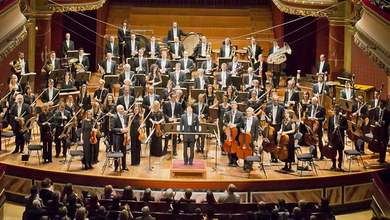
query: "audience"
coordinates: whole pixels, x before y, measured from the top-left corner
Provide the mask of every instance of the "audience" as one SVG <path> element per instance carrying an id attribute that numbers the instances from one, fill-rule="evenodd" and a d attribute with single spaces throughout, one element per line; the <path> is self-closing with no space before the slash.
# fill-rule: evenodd
<path id="1" fill-rule="evenodd" d="M 25 210 L 23 214 L 23 219 L 27 219 L 25 217 L 30 210 L 32 210 L 33 206 L 33 202 L 36 200 L 38 200 L 41 204 L 42 207 L 43 203 L 42 199 L 40 199 L 38 193 L 39 193 L 38 188 L 37 186 L 33 185 L 30 189 L 30 195 L 25 197 L 24 200 L 25 206 Z"/>
<path id="2" fill-rule="evenodd" d="M 126 186 L 123 191 L 123 196 L 122 194 L 121 200 L 136 201 L 137 201 L 137 199 L 133 194 L 133 190 L 131 186 Z"/>
<path id="3" fill-rule="evenodd" d="M 290 220 L 305 220 L 302 216 L 301 209 L 299 207 L 295 207 L 293 210 L 293 216 L 288 219 Z"/>
<path id="4" fill-rule="evenodd" d="M 151 196 L 151 192 L 152 192 L 150 188 L 149 188 L 145 189 L 145 190 L 142 197 L 141 197 L 140 201 L 144 201 L 146 202 L 151 201 L 155 201 L 155 198 Z"/>
<path id="5" fill-rule="evenodd" d="M 195 199 L 191 199 L 192 194 L 193 190 L 191 188 L 187 188 L 185 191 L 184 197 L 180 198 L 180 200 L 178 201 L 182 202 L 191 203 L 195 203 L 196 201 Z"/>
<path id="6" fill-rule="evenodd" d="M 82 205 L 78 203 L 77 202 L 77 198 L 76 194 L 71 194 L 68 198 L 68 202 L 67 206 L 68 214 L 69 217 L 74 217 L 77 210 L 81 207 L 82 207 Z"/>
<path id="7" fill-rule="evenodd" d="M 269 212 L 266 208 L 265 202 L 261 201 L 260 201 L 257 206 L 258 209 L 259 210 L 254 213 L 257 220 L 268 220 L 272 217 L 271 216 Z"/>
<path id="8" fill-rule="evenodd" d="M 236 186 L 234 184 L 230 184 L 228 187 L 227 191 L 226 193 L 228 194 L 223 195 L 218 199 L 218 203 L 240 203 L 240 199 L 238 195 L 237 197 L 234 193 L 236 190 Z"/>
<path id="9" fill-rule="evenodd" d="M 206 200 L 201 203 L 206 203 L 212 205 L 217 203 L 214 196 L 213 192 L 211 190 L 207 190 L 206 195 Z"/>
<path id="10" fill-rule="evenodd" d="M 142 208 L 141 213 L 142 211 L 142 216 L 135 218 L 138 220 L 155 220 L 155 218 L 150 215 L 150 210 L 148 206 L 146 206 Z"/>
<path id="11" fill-rule="evenodd" d="M 203 220 L 219 220 L 215 218 L 214 217 L 214 210 L 213 209 L 209 209 L 207 212 L 207 214 L 208 215 L 204 216 Z"/>
<path id="12" fill-rule="evenodd" d="M 87 218 L 87 213 L 88 215 L 86 208 L 82 207 L 78 209 L 75 215 L 75 218 L 73 219 L 78 220 L 86 220 Z"/>
<path id="13" fill-rule="evenodd" d="M 102 199 L 112 199 L 114 197 L 113 194 L 113 186 L 111 185 L 106 185 L 104 189 L 104 194 L 102 195 Z"/>
<path id="14" fill-rule="evenodd" d="M 284 199 L 279 199 L 278 202 L 278 207 L 277 207 L 273 210 L 276 211 L 278 213 L 279 219 L 286 219 L 288 218 L 290 213 L 289 213 L 288 209 L 286 209 L 285 205 L 286 203 Z"/>
<path id="15" fill-rule="evenodd" d="M 45 178 L 41 183 L 41 189 L 39 195 L 39 196 L 42 200 L 43 201 L 43 205 L 46 206 L 48 205 L 48 201 L 52 199 L 53 190 L 52 189 L 52 182 L 49 178 Z"/>
<path id="16" fill-rule="evenodd" d="M 89 218 L 93 216 L 97 216 L 98 209 L 100 206 L 98 202 L 98 198 L 96 194 L 92 194 L 90 200 L 89 199 L 89 204 L 90 205 L 86 206 L 87 213 L 88 215 L 88 219 Z"/>
<path id="17" fill-rule="evenodd" d="M 41 200 L 37 199 L 36 199 L 32 202 L 32 206 L 31 209 L 27 212 L 26 216 L 28 216 L 24 219 L 33 220 L 40 220 L 42 216 L 46 216 L 47 214 L 46 210 L 43 207 L 42 209 L 42 204 Z"/>
<path id="18" fill-rule="evenodd" d="M 172 189 L 170 188 L 168 188 L 164 193 L 162 199 L 161 197 L 160 201 L 164 201 L 168 203 L 172 203 L 173 200 L 174 202 L 174 197 L 175 195 Z"/>
<path id="19" fill-rule="evenodd" d="M 49 218 L 52 218 L 58 214 L 60 208 L 64 206 L 64 205 L 60 200 L 61 193 L 59 191 L 55 191 L 52 195 L 52 199 L 48 201 L 48 206 L 47 204 L 46 208 L 48 215 Z"/>
<path id="20" fill-rule="evenodd" d="M 64 187 L 64 188 L 61 195 L 61 202 L 65 204 L 66 206 L 68 203 L 68 197 L 73 194 L 73 185 L 71 183 L 67 183 Z"/>

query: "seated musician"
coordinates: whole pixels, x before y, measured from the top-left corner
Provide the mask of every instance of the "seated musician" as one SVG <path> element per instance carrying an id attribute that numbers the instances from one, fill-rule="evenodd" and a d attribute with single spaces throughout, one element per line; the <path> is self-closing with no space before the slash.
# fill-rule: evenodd
<path id="1" fill-rule="evenodd" d="M 135 74 L 132 70 L 131 72 L 131 68 L 130 64 L 125 64 L 123 69 L 125 69 L 120 73 L 118 81 L 121 87 L 125 84 L 124 83 L 125 79 L 129 79 L 131 84 L 129 85 L 135 85 L 136 79 Z"/>
<path id="2" fill-rule="evenodd" d="M 39 117 L 37 123 L 39 125 L 40 129 L 40 138 L 41 136 L 44 163 L 52 163 L 52 148 L 53 136 L 51 131 L 54 127 L 52 124 L 54 120 L 52 111 L 49 111 L 48 105 L 49 104 L 45 103 L 42 108 L 43 110 L 39 115 Z"/>
<path id="3" fill-rule="evenodd" d="M 126 86 L 130 88 L 130 95 L 133 95 L 131 96 L 136 97 L 134 93 L 134 86 L 131 86 L 132 83 L 131 83 L 130 79 L 126 79 L 124 80 L 124 84 L 121 88 L 120 86 L 119 92 L 119 96 L 122 96 L 124 93 L 124 87 Z M 138 96 L 143 94 L 136 94 Z"/>
<path id="4" fill-rule="evenodd" d="M 254 69 L 251 67 L 249 67 L 247 71 L 248 73 L 244 78 L 244 82 L 245 90 L 248 91 L 253 87 L 253 81 L 255 78 L 254 73 Z"/>
<path id="5" fill-rule="evenodd" d="M 281 169 L 291 173 L 293 171 L 291 165 L 295 160 L 295 155 L 294 150 L 295 152 L 294 137 L 296 127 L 296 123 L 292 120 L 293 116 L 294 113 L 290 111 L 285 111 L 284 114 L 283 123 L 281 128 L 278 132 L 280 135 L 285 136 L 283 135 L 288 135 L 289 139 L 289 141 L 287 145 L 288 155 L 287 159 L 285 161 L 285 166 Z"/>
<path id="6" fill-rule="evenodd" d="M 115 40 L 114 36 L 110 36 L 109 42 L 106 43 L 104 51 L 105 54 L 110 53 L 115 57 L 119 57 L 119 46 L 116 42 L 115 44 Z"/>
<path id="7" fill-rule="evenodd" d="M 156 87 L 161 87 L 162 83 L 162 78 L 160 74 L 159 68 L 158 68 L 157 64 L 152 64 L 150 67 L 150 74 L 149 72 L 145 79 L 146 81 L 146 83 L 154 85 Z"/>
<path id="8" fill-rule="evenodd" d="M 24 52 L 18 52 L 18 59 L 12 61 L 11 72 L 14 74 L 20 79 L 22 75 L 23 75 L 30 72 L 29 69 L 28 61 L 24 59 L 26 58 L 25 57 Z M 16 69 L 14 68 L 16 63 L 20 62 L 21 67 L 20 69 Z"/>
<path id="9" fill-rule="evenodd" d="M 342 170 L 343 153 L 345 145 L 344 142 L 344 136 L 345 132 L 348 128 L 347 118 L 341 113 L 342 107 L 338 104 L 337 103 L 334 107 L 335 113 L 334 115 L 329 116 L 328 127 L 328 138 L 331 139 L 332 136 L 332 142 L 331 143 L 334 150 L 337 150 L 338 154 L 338 166 L 339 170 Z M 335 170 L 336 168 L 336 158 L 331 158 L 333 163 L 331 170 Z M 334 141 L 337 140 L 339 141 Z"/>
<path id="10" fill-rule="evenodd" d="M 20 153 L 24 153 L 24 144 L 25 140 L 24 135 L 25 132 L 20 131 L 24 127 L 21 127 L 22 121 L 27 122 L 31 117 L 31 113 L 30 108 L 28 104 L 24 103 L 23 95 L 19 93 L 16 97 L 15 103 L 13 105 L 10 110 L 10 123 L 12 127 L 12 129 L 15 135 L 15 148 L 13 152 L 12 153 L 14 154 L 20 152 Z"/>
<path id="11" fill-rule="evenodd" d="M 160 101 L 160 99 L 159 95 L 155 94 L 155 90 L 153 85 L 151 85 L 150 84 L 148 93 L 143 97 L 143 102 L 142 106 L 145 110 L 145 116 L 148 115 L 152 108 L 154 101 Z M 146 129 L 148 136 L 150 131 L 149 129 L 151 126 L 151 125 L 149 121 L 150 120 L 146 120 Z"/>
<path id="12" fill-rule="evenodd" d="M 324 93 L 327 95 L 329 94 L 329 86 L 325 84 L 324 80 L 324 76 L 325 75 L 322 74 L 318 75 L 318 82 L 319 83 L 313 84 L 312 93 L 312 97 L 317 96 Z"/>
<path id="13" fill-rule="evenodd" d="M 248 60 L 250 59 L 254 59 L 258 57 L 259 57 L 260 53 L 261 55 L 263 51 L 263 48 L 257 44 L 257 40 L 256 39 L 252 37 L 251 40 L 251 45 L 248 46 L 247 56 L 248 56 Z M 248 51 L 251 50 L 252 57 L 249 57 L 249 53 Z"/>
<path id="14" fill-rule="evenodd" d="M 266 87 L 267 79 L 266 73 L 268 69 L 267 64 L 268 63 L 264 61 L 264 58 L 262 54 L 259 54 L 258 58 L 258 62 L 255 64 L 254 65 L 255 70 L 256 68 L 255 74 L 261 77 L 262 81 L 262 87 L 264 88 Z"/>
<path id="15" fill-rule="evenodd" d="M 66 39 L 62 42 L 61 47 L 61 56 L 63 57 L 67 57 L 67 51 L 72 50 L 74 50 L 74 40 L 73 42 L 70 38 L 70 34 L 68 33 L 66 33 L 65 38 Z"/>
<path id="16" fill-rule="evenodd" d="M 181 87 L 186 78 L 186 76 L 183 70 L 181 70 L 181 65 L 178 61 L 175 66 L 175 71 L 170 73 L 170 79 L 173 83 L 174 87 L 178 88 Z"/>
<path id="17" fill-rule="evenodd" d="M 133 58 L 137 56 L 138 51 L 140 48 L 140 42 L 136 41 L 136 35 L 133 33 L 132 32 L 130 40 L 126 42 L 125 51 L 125 57 L 126 59 L 131 58 Z M 128 63 L 127 60 L 126 63 Z"/>
<path id="18" fill-rule="evenodd" d="M 224 127 L 226 127 L 226 129 L 237 128 L 238 133 L 243 127 L 244 118 L 244 114 L 237 109 L 237 103 L 238 102 L 234 101 L 232 102 L 231 103 L 231 111 L 225 113 L 224 120 Z M 229 152 L 228 151 L 229 166 L 236 167 L 238 166 L 237 161 L 238 159 L 236 153 Z M 238 139 L 238 135 L 236 138 Z"/>
<path id="19" fill-rule="evenodd" d="M 77 97 L 76 102 L 79 109 L 82 108 L 86 111 L 91 109 L 92 107 L 91 101 L 91 97 L 88 91 L 87 86 L 86 84 L 83 84 L 80 89 L 80 93 Z"/>
<path id="20" fill-rule="evenodd" d="M 194 69 L 194 63 L 192 59 L 189 59 L 189 55 L 188 51 L 184 51 L 182 60 L 180 58 L 181 70 L 186 74 L 186 78 L 188 79 L 192 79 L 192 72 Z"/>
<path id="21" fill-rule="evenodd" d="M 198 102 L 193 105 L 193 111 L 198 117 L 200 122 L 202 123 L 206 123 L 210 114 L 209 111 L 209 107 L 205 101 L 205 94 L 199 94 L 198 97 Z M 197 143 L 196 148 L 196 152 L 199 153 L 204 153 L 205 137 L 205 135 L 199 135 L 199 137 L 196 142 Z"/>
<path id="22" fill-rule="evenodd" d="M 323 134 L 322 129 L 322 125 L 325 120 L 325 111 L 326 111 L 324 107 L 320 105 L 317 97 L 313 97 L 312 99 L 312 103 L 309 107 L 307 111 L 306 115 L 309 121 L 318 122 L 318 131 L 316 135 L 318 135 L 318 145 L 321 155 L 320 160 L 323 160 L 324 156 L 323 158 L 322 152 L 323 144 L 322 138 Z M 315 150 L 314 155 L 314 157 L 317 157 L 317 150 Z"/>
<path id="23" fill-rule="evenodd" d="M 257 117 L 254 117 L 255 115 L 254 109 L 252 107 L 248 107 L 246 110 L 246 120 L 244 120 L 244 123 L 242 132 L 251 134 L 251 140 L 245 140 L 251 144 L 249 144 L 252 149 L 252 153 L 257 152 L 256 148 L 259 146 L 258 143 L 258 138 L 260 129 L 259 125 L 259 121 Z M 245 159 L 243 169 L 244 171 L 249 170 L 253 170 L 252 165 L 253 167 L 253 162 L 247 162 Z M 246 155 L 249 156 L 253 156 L 251 155 Z"/>
<path id="24" fill-rule="evenodd" d="M 295 91 L 302 91 L 300 87 L 299 83 L 297 83 L 297 81 L 300 77 L 301 71 L 302 70 L 298 70 L 297 73 L 297 77 L 295 78 L 294 76 L 291 80 L 293 83 L 293 87 Z M 295 79 L 297 78 L 297 80 Z"/>
<path id="25" fill-rule="evenodd" d="M 167 52 L 165 51 L 163 51 L 161 55 L 161 58 L 157 59 L 156 63 L 158 66 L 161 74 L 166 75 L 171 71 L 171 62 L 168 58 L 167 60 Z"/>
<path id="26" fill-rule="evenodd" d="M 41 101 L 44 103 L 48 103 L 50 108 L 51 107 L 54 106 L 58 104 L 60 100 L 59 93 L 58 95 L 59 91 L 55 88 L 54 87 L 54 81 L 53 79 L 49 79 L 48 84 L 48 88 L 45 89 L 41 97 Z"/>
<path id="27" fill-rule="evenodd" d="M 151 36 L 151 40 L 148 44 L 147 42 L 146 49 L 146 53 L 148 57 L 156 58 L 159 57 L 160 53 L 160 48 L 159 44 L 155 41 L 155 36 L 153 35 Z"/>
<path id="28" fill-rule="evenodd" d="M 228 68 L 227 68 L 233 76 L 240 76 L 243 72 L 244 71 L 243 68 L 242 64 L 238 62 L 238 57 L 239 56 L 235 55 L 234 54 L 232 62 L 229 62 L 228 64 Z"/>
<path id="29" fill-rule="evenodd" d="M 121 105 L 123 106 L 126 113 L 129 112 L 133 111 L 132 110 L 130 107 L 132 106 L 135 100 L 133 96 L 130 95 L 130 88 L 128 86 L 124 86 L 123 91 L 123 95 L 119 97 L 118 96 L 117 105 Z"/>
<path id="30" fill-rule="evenodd" d="M 212 59 L 210 54 L 207 54 L 206 57 L 206 61 L 203 61 L 201 67 L 201 68 L 205 70 L 207 75 L 213 75 L 214 71 L 218 70 L 217 69 L 217 65 Z"/>
<path id="31" fill-rule="evenodd" d="M 173 86 L 173 82 L 170 80 L 168 80 L 166 88 L 165 87 L 163 91 L 163 95 L 162 99 L 165 101 L 169 101 L 170 99 L 170 93 L 173 93 L 171 92 L 175 93 L 175 90 Z"/>
<path id="32" fill-rule="evenodd" d="M 173 27 L 169 30 L 168 31 L 167 38 L 168 42 L 173 41 L 176 36 L 180 42 L 181 40 L 181 36 L 186 36 L 189 34 L 185 34 L 182 30 L 177 27 L 177 23 L 175 20 L 173 23 Z"/>
<path id="33" fill-rule="evenodd" d="M 111 53 L 107 53 L 106 55 L 106 59 L 102 61 L 101 61 L 99 65 L 104 69 L 104 75 L 103 73 L 102 78 L 103 80 L 106 75 L 117 75 L 117 65 L 116 61 L 112 59 L 112 55 Z"/>
<path id="34" fill-rule="evenodd" d="M 61 151 L 61 144 L 62 146 L 62 151 L 63 157 L 65 157 L 66 159 L 67 151 L 67 144 L 66 137 L 59 138 L 62 133 L 66 125 L 72 117 L 70 112 L 66 110 L 65 109 L 65 105 L 62 101 L 59 105 L 59 108 L 54 117 L 55 127 L 55 145 L 56 153 L 55 157 L 59 157 L 59 155 Z"/>
<path id="35" fill-rule="evenodd" d="M 49 74 L 54 70 L 61 69 L 60 59 L 58 58 L 56 58 L 56 54 L 55 51 L 51 51 L 50 54 L 50 58 L 48 60 L 47 59 L 43 68 L 47 74 Z"/>
<path id="36" fill-rule="evenodd" d="M 194 53 L 195 57 L 201 58 L 205 58 L 208 53 L 208 52 L 212 52 L 210 51 L 208 51 L 209 44 L 207 42 L 206 36 L 202 36 L 201 38 L 201 42 L 200 42 L 196 45 L 194 49 Z M 211 45 L 210 46 L 211 48 Z"/>
<path id="37" fill-rule="evenodd" d="M 224 42 L 224 46 L 223 44 L 220 48 L 220 52 L 219 57 L 227 58 L 231 58 L 232 50 L 231 40 L 228 38 L 226 38 Z"/>
<path id="38" fill-rule="evenodd" d="M 325 55 L 323 54 L 321 54 L 320 56 L 320 60 L 321 61 L 317 62 L 316 67 L 316 73 L 317 75 L 327 73 L 327 74 L 331 73 L 330 71 L 330 67 L 329 63 L 327 63 L 325 59 Z"/>
<path id="39" fill-rule="evenodd" d="M 287 108 L 292 107 L 293 111 L 297 114 L 298 113 L 297 106 L 299 102 L 299 95 L 295 90 L 293 87 L 293 83 L 290 79 L 288 82 L 287 89 L 285 90 L 284 101 L 284 106 Z"/>
<path id="40" fill-rule="evenodd" d="M 74 83 L 72 79 L 71 78 L 71 74 L 68 72 L 67 71 L 64 77 L 64 79 L 61 83 L 61 90 L 66 91 L 64 90 L 69 90 L 74 89 Z"/>
<path id="41" fill-rule="evenodd" d="M 140 49 L 138 52 L 138 56 L 139 57 L 135 58 L 133 66 L 133 71 L 137 73 L 135 74 L 144 74 L 144 75 L 149 72 L 149 68 L 147 59 L 145 58 L 144 57 L 144 50 Z"/>
<path id="42" fill-rule="evenodd" d="M 353 90 L 351 87 L 350 81 L 346 81 L 345 84 L 345 89 L 342 89 L 340 92 L 340 98 L 343 99 L 350 100 L 354 100 L 356 96 L 356 92 L 354 91 Z"/>
<path id="43" fill-rule="evenodd" d="M 173 123 L 179 120 L 183 112 L 182 108 L 181 103 L 177 102 L 176 97 L 177 97 L 175 92 L 171 92 L 170 94 L 169 92 L 169 101 L 165 102 L 164 106 L 163 107 L 164 118 L 166 123 Z M 167 152 L 169 139 L 172 139 L 173 152 L 173 155 L 177 156 L 177 149 L 176 151 L 177 143 L 177 135 L 173 135 L 171 134 L 165 137 L 165 143 L 163 151 L 164 156 Z"/>
<path id="44" fill-rule="evenodd" d="M 208 87 L 209 83 L 208 77 L 204 75 L 204 69 L 201 69 L 201 68 L 197 70 L 198 75 L 195 77 L 194 82 L 194 88 L 197 89 L 206 89 Z"/>
<path id="45" fill-rule="evenodd" d="M 257 94 L 255 90 L 251 90 L 249 94 L 250 94 L 251 98 L 247 101 L 247 108 L 251 107 L 252 108 L 257 112 L 261 112 L 259 111 L 259 107 L 262 105 L 262 101 L 257 97 Z"/>
<path id="46" fill-rule="evenodd" d="M 268 123 L 275 129 L 275 133 L 276 132 L 280 131 L 283 118 L 284 118 L 284 107 L 279 102 L 279 95 L 278 97 L 277 93 L 273 93 L 272 96 L 272 100 L 271 104 L 266 106 L 265 111 L 265 113 L 268 117 Z M 278 161 L 277 160 L 273 154 L 271 152 L 271 163 L 275 163 Z M 274 135 L 275 139 L 275 143 L 276 143 L 276 139 L 277 137 L 278 136 Z"/>
<path id="47" fill-rule="evenodd" d="M 378 90 L 374 91 L 374 98 L 369 102 L 370 106 L 370 108 L 377 108 L 375 107 L 379 106 L 380 99 L 379 94 L 380 96 L 380 92 L 381 91 Z"/>
<path id="48" fill-rule="evenodd" d="M 104 89 L 105 81 L 102 79 L 100 79 L 99 82 L 99 86 L 95 91 L 93 97 L 94 101 L 97 102 L 102 105 L 103 104 L 106 97 L 108 93 L 108 91 L 105 87 Z"/>
<path id="49" fill-rule="evenodd" d="M 382 138 L 380 141 L 382 145 L 379 154 L 380 157 L 378 161 L 380 163 L 385 163 L 385 162 L 387 147 L 389 140 L 388 132 L 388 128 L 390 124 L 390 112 L 385 108 L 386 106 L 386 101 L 382 99 L 379 103 L 379 108 L 376 108 L 375 113 L 374 119 L 373 119 L 375 127 L 379 126 L 379 132 L 383 133 Z"/>
<path id="50" fill-rule="evenodd" d="M 172 59 L 178 59 L 182 57 L 185 49 L 184 50 L 184 45 L 180 42 L 178 37 L 175 37 L 174 40 L 174 42 L 170 44 L 169 52 L 171 56 Z"/>
<path id="51" fill-rule="evenodd" d="M 84 72 L 88 71 L 90 64 L 88 56 L 84 55 L 84 50 L 83 48 L 79 48 L 78 53 L 78 61 L 77 59 L 76 64 L 82 64 L 83 66 L 83 68 L 78 68 L 77 67 L 76 72 Z"/>
<path id="52" fill-rule="evenodd" d="M 264 96 L 264 92 L 261 88 L 259 81 L 255 79 L 254 81 L 253 79 L 252 87 L 253 85 L 252 89 L 249 90 L 250 93 L 248 94 L 249 96 L 251 92 L 254 91 L 256 92 L 258 98 L 261 98 L 260 102 L 261 100 L 261 103 L 262 101 L 263 103 L 266 98 L 265 94 Z"/>
<path id="53" fill-rule="evenodd" d="M 221 66 L 221 72 L 219 72 L 216 76 L 216 82 L 218 86 L 218 88 L 221 92 L 222 90 L 226 91 L 227 87 L 227 86 L 232 85 L 232 81 L 231 77 L 230 72 L 227 71 L 227 64 L 225 63 L 224 62 Z"/>

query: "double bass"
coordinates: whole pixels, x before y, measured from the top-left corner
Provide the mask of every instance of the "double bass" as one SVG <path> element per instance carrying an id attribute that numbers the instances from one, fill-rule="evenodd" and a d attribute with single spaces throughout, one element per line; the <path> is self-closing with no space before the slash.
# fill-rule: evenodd
<path id="1" fill-rule="evenodd" d="M 289 135 L 285 134 L 286 135 L 282 135 L 281 133 L 278 133 L 277 136 L 277 145 L 274 149 L 273 147 L 273 153 L 275 157 L 276 158 L 280 160 L 286 160 L 288 157 L 288 151 L 287 146 L 289 142 Z M 284 127 L 284 121 L 283 119 L 281 131 Z"/>
<path id="2" fill-rule="evenodd" d="M 333 130 L 335 131 L 329 132 L 328 133 L 328 142 L 323 146 L 322 153 L 323 156 L 329 159 L 335 159 L 337 155 L 337 151 L 339 146 L 340 141 L 343 142 L 343 137 L 344 137 L 341 133 L 340 127 L 341 121 L 341 112 L 340 114 L 338 124 L 340 125 Z"/>
<path id="3" fill-rule="evenodd" d="M 247 156 L 252 156 L 252 149 L 250 145 L 251 139 L 252 141 L 252 136 L 250 132 L 241 132 L 239 136 L 239 145 L 236 153 L 238 158 L 242 159 L 246 159 Z M 246 131 L 246 129 L 243 130 Z"/>
<path id="4" fill-rule="evenodd" d="M 274 127 L 270 126 L 270 123 L 267 123 L 267 128 L 263 129 L 262 134 L 264 138 L 262 143 L 263 149 L 264 151 L 269 153 L 273 152 L 273 148 L 277 145 L 276 144 L 274 140 L 275 131 Z M 265 115 L 268 120 L 270 118 Z M 270 116 L 271 118 L 271 115 Z"/>
<path id="5" fill-rule="evenodd" d="M 231 153 L 236 153 L 237 151 L 238 146 L 238 142 L 236 140 L 237 134 L 238 136 L 238 131 L 236 127 L 232 127 L 228 126 L 224 128 L 224 132 L 225 131 L 227 137 L 223 144 L 223 148 L 226 152 Z"/>

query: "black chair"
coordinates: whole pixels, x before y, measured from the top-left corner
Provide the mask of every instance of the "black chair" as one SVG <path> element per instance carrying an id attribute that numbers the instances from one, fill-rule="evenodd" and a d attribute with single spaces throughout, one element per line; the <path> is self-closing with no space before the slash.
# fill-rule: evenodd
<path id="1" fill-rule="evenodd" d="M 121 152 L 108 152 L 106 158 L 106 160 L 103 166 L 102 173 L 103 175 L 104 173 L 106 168 L 110 162 L 110 161 L 115 160 L 113 161 L 118 161 L 119 171 L 119 175 L 121 175 L 121 165 L 120 158 L 121 158 L 125 155 Z"/>
<path id="2" fill-rule="evenodd" d="M 68 162 L 67 172 L 68 171 L 69 171 L 71 163 L 73 162 L 74 157 L 79 157 L 83 158 L 84 156 L 84 154 L 82 150 L 77 150 L 77 149 L 79 146 L 83 146 L 79 140 L 81 135 L 81 129 L 77 129 L 75 132 L 76 136 L 78 141 L 77 142 L 76 149 L 75 150 L 70 150 L 69 148 L 69 152 L 70 158 Z"/>
<path id="3" fill-rule="evenodd" d="M 267 175 L 265 169 L 262 158 L 264 157 L 262 157 L 263 153 L 263 152 L 262 148 L 260 153 L 259 151 L 259 154 L 255 156 L 247 156 L 246 159 L 247 162 L 258 163 L 259 163 L 259 169 L 262 170 L 263 170 L 265 177 L 267 180 Z M 248 177 L 249 178 L 250 178 L 251 170 L 249 170 Z"/>
<path id="4" fill-rule="evenodd" d="M 348 161 L 349 158 L 349 171 L 350 173 L 351 169 L 352 160 L 355 158 L 359 166 L 360 166 L 359 160 L 360 160 L 365 170 L 366 170 L 366 166 L 365 165 L 362 157 L 361 152 L 360 152 L 355 149 L 351 149 L 349 150 L 344 150 L 345 157 L 346 157 Z"/>
<path id="5" fill-rule="evenodd" d="M 11 138 L 15 137 L 15 133 L 14 135 L 13 131 L 7 131 L 5 132 L 1 132 L 1 137 L 4 139 L 5 143 L 5 149 L 7 152 L 7 146 L 9 145 L 10 141 Z"/>
<path id="6" fill-rule="evenodd" d="M 315 172 L 316 176 L 318 176 L 318 174 L 315 166 L 314 159 L 314 153 L 316 149 L 317 148 L 313 145 L 311 145 L 309 151 L 309 153 L 302 153 L 297 155 L 297 161 L 298 159 L 297 165 L 297 169 L 298 171 L 299 163 L 300 162 L 302 162 L 302 167 L 304 162 L 310 163 L 309 164 Z M 301 169 L 300 177 L 301 176 L 302 176 L 303 169 Z"/>

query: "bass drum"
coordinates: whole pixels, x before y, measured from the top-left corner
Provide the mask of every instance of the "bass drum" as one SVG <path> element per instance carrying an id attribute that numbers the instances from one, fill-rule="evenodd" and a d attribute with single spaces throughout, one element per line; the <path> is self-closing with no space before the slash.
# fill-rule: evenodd
<path id="1" fill-rule="evenodd" d="M 185 51 L 188 51 L 189 55 L 192 56 L 194 55 L 194 50 L 197 45 L 200 41 L 200 37 L 199 35 L 195 33 L 190 33 L 192 34 L 188 34 L 188 36 L 182 41 Z"/>
<path id="2" fill-rule="evenodd" d="M 136 41 L 140 42 L 140 48 L 145 48 L 146 50 L 147 45 L 149 42 L 148 38 L 144 35 L 140 34 L 136 34 Z"/>

